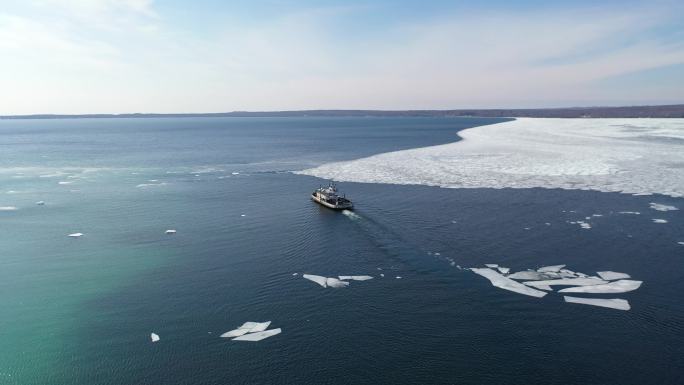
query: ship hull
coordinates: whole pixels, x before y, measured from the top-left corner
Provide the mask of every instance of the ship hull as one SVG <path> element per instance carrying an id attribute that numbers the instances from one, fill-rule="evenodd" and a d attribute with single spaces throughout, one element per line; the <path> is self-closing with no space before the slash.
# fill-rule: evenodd
<path id="1" fill-rule="evenodd" d="M 349 210 L 353 209 L 353 204 L 350 203 L 346 204 L 341 204 L 335 205 L 324 201 L 317 197 L 312 195 L 311 197 L 313 201 L 314 201 L 328 208 L 335 210 Z"/>

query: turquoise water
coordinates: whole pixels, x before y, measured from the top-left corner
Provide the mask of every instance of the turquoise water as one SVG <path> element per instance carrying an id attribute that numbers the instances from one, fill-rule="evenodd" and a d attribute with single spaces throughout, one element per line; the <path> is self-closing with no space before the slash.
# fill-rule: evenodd
<path id="1" fill-rule="evenodd" d="M 228 118 L 224 119 L 149 119 L 0 121 L 2 156 L 0 174 L 0 206 L 17 209 L 0 211 L 0 340 L 0 383 L 14 384 L 423 383 L 616 383 L 679 383 L 683 366 L 682 267 L 684 223 L 681 211 L 649 212 L 648 203 L 654 201 L 684 207 L 681 199 L 576 191 L 540 190 L 466 190 L 346 183 L 339 186 L 357 202 L 356 218 L 320 208 L 307 198 L 311 190 L 325 181 L 289 173 L 325 162 L 453 141 L 459 129 L 501 121 L 492 119 L 364 118 Z M 564 304 L 559 296 L 538 300 L 494 289 L 482 278 L 456 268 L 451 262 L 465 267 L 494 262 L 518 269 L 565 262 L 575 271 L 623 270 L 646 283 L 630 296 L 631 312 Z M 258 343 L 237 343 L 217 336 L 247 321 L 270 321 L 284 333 Z M 326 290 L 292 273 L 325 275 L 370 274 L 376 278 L 341 290 Z M 589 232 L 566 222 L 600 212 Z M 670 220 L 668 224 L 652 224 L 651 216 Z M 149 333 L 160 334 L 161 342 L 150 344 Z M 618 211 L 641 211 L 641 216 L 620 215 Z M 66 236 L 75 232 L 85 233 L 80 239 Z M 166 229 L 177 229 L 176 235 L 164 235 Z"/>

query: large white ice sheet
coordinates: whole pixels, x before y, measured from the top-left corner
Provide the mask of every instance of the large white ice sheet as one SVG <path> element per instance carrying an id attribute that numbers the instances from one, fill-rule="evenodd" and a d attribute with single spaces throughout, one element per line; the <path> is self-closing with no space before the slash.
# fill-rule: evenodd
<path id="1" fill-rule="evenodd" d="M 514 121 L 472 128 L 458 132 L 463 140 L 450 144 L 391 152 L 351 161 L 329 163 L 299 173 L 341 181 L 428 185 L 458 188 L 537 188 L 590 189 L 602 191 L 646 194 L 658 193 L 676 197 L 684 197 L 684 183 L 679 165 L 684 164 L 684 153 L 680 144 L 684 136 L 684 119 L 556 119 L 522 118 Z"/>
<path id="2" fill-rule="evenodd" d="M 565 302 L 572 303 L 591 305 L 615 309 L 620 310 L 630 310 L 630 306 L 628 301 L 623 299 L 608 299 L 586 298 L 573 297 L 569 296 L 564 296 Z"/>
<path id="3" fill-rule="evenodd" d="M 493 286 L 506 290 L 512 291 L 517 293 L 541 298 L 547 294 L 545 292 L 531 288 L 506 277 L 495 271 L 489 268 L 470 268 L 471 271 L 486 278 L 491 282 Z"/>
<path id="4" fill-rule="evenodd" d="M 641 285 L 643 281 L 627 280 L 620 280 L 604 284 L 589 286 L 576 287 L 559 290 L 562 293 L 622 293 L 632 291 L 638 289 Z"/>

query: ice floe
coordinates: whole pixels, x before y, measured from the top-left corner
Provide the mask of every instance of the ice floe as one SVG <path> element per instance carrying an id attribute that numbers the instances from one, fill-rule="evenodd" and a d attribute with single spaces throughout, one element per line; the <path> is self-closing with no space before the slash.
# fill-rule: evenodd
<path id="1" fill-rule="evenodd" d="M 628 301 L 623 299 L 609 299 L 587 298 L 574 297 L 568 296 L 564 296 L 565 302 L 572 303 L 590 305 L 609 308 L 626 311 L 631 309 Z"/>
<path id="2" fill-rule="evenodd" d="M 663 224 L 668 223 L 668 221 L 664 219 L 652 219 L 653 223 Z"/>
<path id="3" fill-rule="evenodd" d="M 684 153 L 681 149 L 681 141 L 684 137 L 684 119 L 567 119 L 521 118 L 513 121 L 476 127 L 460 131 L 461 141 L 443 145 L 390 152 L 355 160 L 329 163 L 297 173 L 328 179 L 357 182 L 428 185 L 455 188 L 535 188 L 586 189 L 633 194 L 645 194 L 658 193 L 675 197 L 684 196 L 680 165 L 684 163 Z M 639 131 L 625 126 L 638 121 Z"/>
<path id="4" fill-rule="evenodd" d="M 327 287 L 327 278 L 322 276 L 309 274 L 303 274 L 303 276 L 302 277 L 306 279 L 314 282 L 325 288 Z"/>
<path id="5" fill-rule="evenodd" d="M 632 291 L 638 289 L 641 285 L 643 281 L 627 280 L 618 280 L 610 283 L 587 286 L 575 287 L 558 290 L 562 293 L 592 293 L 596 294 L 601 293 L 622 293 Z"/>
<path id="6" fill-rule="evenodd" d="M 496 264 L 485 264 L 486 267 L 492 268 L 496 268 L 500 265 Z"/>
<path id="7" fill-rule="evenodd" d="M 677 207 L 670 205 L 655 203 L 651 202 L 650 204 L 650 208 L 654 210 L 661 211 L 670 211 L 679 210 Z"/>
<path id="8" fill-rule="evenodd" d="M 678 245 L 684 245 L 684 241 L 681 241 L 676 243 L 680 244 Z"/>
<path id="9" fill-rule="evenodd" d="M 638 289 L 643 281 L 630 280 L 630 274 L 608 271 L 596 272 L 601 278 L 566 269 L 564 265 L 542 266 L 537 271 L 531 270 L 521 271 L 506 275 L 501 274 L 492 268 L 470 268 L 469 270 L 490 280 L 493 286 L 523 294 L 539 297 L 553 291 L 553 286 L 571 286 L 557 291 L 561 293 L 585 293 L 589 294 L 624 293 Z M 573 302 L 613 308 L 625 310 L 629 310 L 629 305 L 626 300 L 618 299 L 607 300 L 587 298 L 565 297 L 567 302 Z M 487 264 L 497 266 L 496 270 L 501 268 L 498 264 Z M 522 280 L 526 282 L 517 282 L 512 279 Z"/>
<path id="10" fill-rule="evenodd" d="M 491 282 L 493 286 L 521 294 L 540 298 L 546 295 L 547 293 L 527 286 L 508 278 L 489 268 L 470 268 L 471 271 L 486 278 Z"/>
<path id="11" fill-rule="evenodd" d="M 136 188 L 141 188 L 158 187 L 165 186 L 168 184 L 165 182 L 161 182 L 159 183 L 144 183 L 136 185 Z"/>
<path id="12" fill-rule="evenodd" d="M 631 278 L 629 274 L 617 272 L 609 271 L 600 271 L 596 273 L 603 279 L 609 281 L 621 279 L 627 279 Z"/>
<path id="13" fill-rule="evenodd" d="M 16 211 L 17 209 L 17 207 L 13 206 L 0 206 L 0 211 Z"/>
<path id="14" fill-rule="evenodd" d="M 43 201 L 38 201 L 37 200 L 36 205 L 45 205 L 45 202 Z"/>
<path id="15" fill-rule="evenodd" d="M 523 283 L 526 285 L 535 287 L 539 285 L 546 286 L 553 286 L 557 285 L 568 286 L 584 286 L 606 284 L 608 282 L 596 277 L 588 277 L 586 278 L 564 278 L 548 280 L 538 281 L 527 281 Z"/>
<path id="16" fill-rule="evenodd" d="M 155 343 L 153 342 L 156 342 L 160 340 L 159 334 L 158 336 L 156 333 L 152 333 L 150 334 L 151 342 Z"/>
<path id="17" fill-rule="evenodd" d="M 80 237 L 84 235 L 84 234 L 79 232 L 77 233 L 68 234 L 68 237 L 76 238 Z"/>
<path id="18" fill-rule="evenodd" d="M 336 288 L 341 288 L 349 286 L 349 282 L 347 282 L 340 280 L 336 278 L 328 277 L 330 278 L 326 278 L 326 283 L 327 287 Z"/>
<path id="19" fill-rule="evenodd" d="M 339 276 L 338 278 L 341 280 L 348 280 L 363 281 L 373 279 L 373 277 L 368 275 L 360 275 L 358 276 Z"/>
<path id="20" fill-rule="evenodd" d="M 619 214 L 634 215 L 638 215 L 642 214 L 640 212 L 630 211 L 622 211 L 618 212 Z"/>
<path id="21" fill-rule="evenodd" d="M 233 338 L 233 340 L 244 341 L 259 341 L 269 337 L 280 333 L 281 329 L 266 330 L 270 325 L 272 321 L 262 322 L 249 322 L 245 322 L 245 323 L 236 329 L 224 333 L 219 336 L 222 338 Z"/>
<path id="22" fill-rule="evenodd" d="M 544 273 L 557 273 L 567 265 L 564 264 L 562 265 L 557 265 L 545 266 L 537 269 L 537 272 Z"/>
<path id="23" fill-rule="evenodd" d="M 169 229 L 165 231 L 165 234 L 176 234 L 177 231 L 174 229 Z"/>
<path id="24" fill-rule="evenodd" d="M 497 269 L 500 273 L 504 274 L 508 274 L 510 272 L 510 268 L 502 267 L 497 267 Z"/>
<path id="25" fill-rule="evenodd" d="M 61 185 L 68 185 L 74 183 L 71 181 L 59 181 L 58 184 Z"/>
<path id="26" fill-rule="evenodd" d="M 278 329 L 274 329 L 268 330 L 247 334 L 231 339 L 234 341 L 249 341 L 253 342 L 260 341 L 267 338 L 277 335 L 281 333 L 281 328 L 276 328 Z"/>

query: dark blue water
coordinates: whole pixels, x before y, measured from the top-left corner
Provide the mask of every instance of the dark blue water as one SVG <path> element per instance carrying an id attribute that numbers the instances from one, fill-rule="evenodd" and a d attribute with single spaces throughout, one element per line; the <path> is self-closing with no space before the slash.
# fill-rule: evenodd
<path id="1" fill-rule="evenodd" d="M 647 208 L 652 201 L 684 207 L 683 199 L 582 191 L 461 189 L 345 183 L 339 187 L 357 202 L 354 218 L 313 205 L 307 195 L 324 180 L 288 173 L 325 162 L 453 141 L 459 129 L 498 121 L 491 119 L 309 119 L 193 119 L 0 121 L 0 140 L 3 146 L 0 206 L 15 206 L 17 210 L 1 211 L 0 336 L 0 384 L 415 384 L 547 383 L 552 384 L 675 384 L 684 382 L 684 267 L 684 222 L 681 211 L 657 212 Z M 494 262 L 518 270 L 565 262 L 573 270 L 588 273 L 603 270 L 625 271 L 645 283 L 635 292 L 603 297 L 627 297 L 633 308 L 627 312 L 565 303 L 554 293 L 540 300 L 497 289 L 483 278 L 457 267 L 477 266 Z M 269 321 L 283 333 L 258 343 L 241 343 L 217 337 L 247 321 Z M 326 275 L 370 274 L 376 278 L 341 289 L 324 289 L 300 277 L 302 273 Z M 590 231 L 568 223 L 593 215 Z M 78 240 L 64 236 L 77 230 L 86 234 Z M 155 345 L 148 341 L 151 331 L 162 337 Z M 653 224 L 651 218 L 668 218 L 668 224 Z M 171 237 L 163 233 L 170 227 L 179 231 Z M 624 215 L 619 211 L 639 211 L 642 215 Z"/>

